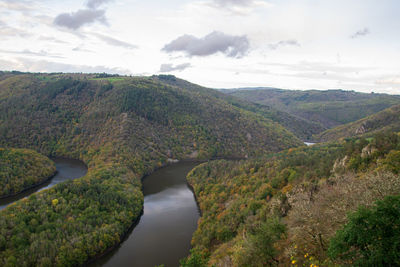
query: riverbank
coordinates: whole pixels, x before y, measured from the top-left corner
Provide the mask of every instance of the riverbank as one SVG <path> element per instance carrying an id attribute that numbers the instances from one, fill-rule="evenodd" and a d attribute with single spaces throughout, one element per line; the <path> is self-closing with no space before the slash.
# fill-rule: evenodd
<path id="1" fill-rule="evenodd" d="M 199 209 L 195 200 L 194 195 L 187 183 L 186 176 L 200 162 L 186 161 L 180 161 L 179 163 L 169 164 L 165 167 L 159 168 L 151 174 L 142 178 L 144 198 L 143 212 L 139 219 L 137 224 L 128 232 L 126 237 L 116 249 L 110 252 L 102 258 L 91 262 L 90 266 L 153 266 L 161 264 L 165 264 L 165 266 L 179 266 L 179 260 L 187 256 L 191 248 L 190 242 L 194 231 L 197 227 L 197 222 L 200 216 Z"/>
<path id="2" fill-rule="evenodd" d="M 36 187 L 38 187 L 44 184 L 45 184 L 50 181 L 53 177 L 57 175 L 58 171 L 56 170 L 53 174 L 46 179 L 38 183 L 32 185 L 28 187 L 23 189 L 23 190 L 16 193 L 3 196 L 0 196 L 0 200 L 7 200 L 8 198 L 17 197 L 24 194 L 27 191 Z"/>
<path id="3" fill-rule="evenodd" d="M 53 161 L 52 161 L 47 157 L 34 150 L 22 148 L 0 148 L 0 199 L 3 199 L 15 196 L 36 186 L 44 183 L 53 177 L 56 172 L 56 167 Z"/>
<path id="4" fill-rule="evenodd" d="M 68 180 L 75 179 L 82 177 L 87 174 L 87 166 L 81 161 L 73 159 L 63 158 L 52 158 L 51 160 L 54 162 L 56 171 L 54 172 L 56 173 L 44 181 L 37 184 L 33 185 L 19 193 L 8 197 L 0 199 L 0 210 L 2 210 L 13 203 L 19 200 L 30 196 L 30 195 L 52 187 L 60 183 Z"/>

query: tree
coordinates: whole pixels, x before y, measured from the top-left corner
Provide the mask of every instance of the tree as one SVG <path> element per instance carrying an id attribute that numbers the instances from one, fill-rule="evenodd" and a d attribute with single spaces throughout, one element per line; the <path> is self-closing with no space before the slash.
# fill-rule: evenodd
<path id="1" fill-rule="evenodd" d="M 192 249 L 189 257 L 180 260 L 180 266 L 183 267 L 203 267 L 207 266 L 207 259 L 202 258 L 201 254 L 196 251 L 193 249 Z"/>
<path id="2" fill-rule="evenodd" d="M 362 207 L 359 210 L 348 216 L 348 222 L 341 230 L 337 231 L 336 235 L 332 238 L 328 252 L 331 259 L 342 261 L 342 263 L 351 264 L 358 266 L 400 266 L 400 195 L 396 196 L 387 196 L 384 200 L 376 202 L 376 205 L 369 209 Z"/>
<path id="3" fill-rule="evenodd" d="M 285 225 L 280 222 L 279 218 L 268 218 L 266 222 L 262 222 L 256 229 L 245 238 L 244 243 L 240 246 L 241 248 L 235 260 L 237 266 L 276 266 L 280 263 L 275 258 L 278 253 L 276 249 L 275 243 L 281 239 L 284 235 L 286 231 Z"/>

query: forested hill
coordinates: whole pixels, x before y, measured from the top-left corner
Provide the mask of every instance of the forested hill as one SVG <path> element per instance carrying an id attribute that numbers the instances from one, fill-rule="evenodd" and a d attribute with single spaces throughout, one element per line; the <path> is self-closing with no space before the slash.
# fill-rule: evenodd
<path id="1" fill-rule="evenodd" d="M 325 90 L 327 91 L 311 90 L 302 91 L 298 90 L 288 90 L 272 88 L 241 88 L 243 89 L 221 90 L 221 91 L 230 95 L 234 96 L 271 107 L 319 124 L 327 129 L 343 124 L 353 122 L 383 110 L 389 107 L 400 103 L 400 96 L 373 93 L 369 94 L 351 91 L 337 90 Z"/>
<path id="2" fill-rule="evenodd" d="M 400 131 L 400 105 L 396 105 L 375 114 L 369 116 L 360 120 L 333 128 L 314 136 L 313 140 L 320 141 L 327 141 L 336 140 L 342 138 L 350 137 L 358 135 L 371 135 L 377 132 L 384 131 L 390 132 L 395 131 Z"/>
<path id="3" fill-rule="evenodd" d="M 141 147 L 146 151 L 157 151 L 166 157 L 184 158 L 193 152 L 203 158 L 224 156 L 243 157 L 265 151 L 276 151 L 299 144 L 299 140 L 281 126 L 250 111 L 234 106 L 218 93 L 213 90 L 199 87 L 175 86 L 170 85 L 158 77 L 102 77 L 108 75 L 85 75 L 55 74 L 51 75 L 31 74 L 23 74 L 10 76 L 0 82 L 0 110 L 2 123 L 0 127 L 1 142 L 16 144 L 23 147 L 38 146 L 47 153 L 72 151 L 66 147 L 74 144 L 60 142 L 66 138 L 76 143 L 95 140 L 100 134 L 106 139 L 113 135 L 137 148 Z"/>
<path id="4" fill-rule="evenodd" d="M 304 141 L 308 140 L 315 134 L 317 134 L 325 130 L 326 128 L 317 123 L 293 115 L 281 110 L 269 106 L 256 103 L 237 97 L 226 94 L 222 94 L 216 90 L 211 91 L 211 90 L 175 77 L 170 75 L 162 75 L 154 77 L 171 85 L 187 88 L 192 90 L 201 91 L 227 102 L 236 107 L 259 114 L 264 117 L 280 124 Z"/>
<path id="5" fill-rule="evenodd" d="M 393 132 L 377 134 L 368 138 L 350 138 L 339 142 L 302 147 L 271 154 L 261 158 L 238 161 L 217 160 L 204 163 L 193 169 L 188 175 L 188 181 L 193 186 L 202 214 L 192 240 L 193 249 L 189 258 L 182 262 L 182 266 L 343 266 L 398 266 L 400 255 L 399 250 L 400 228 L 400 133 Z"/>
<path id="6" fill-rule="evenodd" d="M 31 187 L 44 182 L 54 175 L 56 172 L 56 167 L 53 161 L 46 157 L 32 150 L 24 149 L 0 148 L 0 198 L 15 195 Z"/>
<path id="7" fill-rule="evenodd" d="M 194 88 L 166 82 L 164 77 L 124 77 L 101 74 L 34 74 L 2 72 L 0 76 L 0 146 L 32 148 L 45 154 L 80 159 L 88 165 L 88 173 L 85 177 L 64 183 L 34 195 L 1 211 L 0 222 L 0 266 L 19 266 L 80 265 L 119 243 L 124 234 L 138 217 L 142 208 L 143 199 L 139 177 L 167 163 L 169 159 L 203 159 L 215 157 L 250 157 L 301 145 L 301 141 L 280 125 L 260 115 L 234 105 L 212 89 Z"/>

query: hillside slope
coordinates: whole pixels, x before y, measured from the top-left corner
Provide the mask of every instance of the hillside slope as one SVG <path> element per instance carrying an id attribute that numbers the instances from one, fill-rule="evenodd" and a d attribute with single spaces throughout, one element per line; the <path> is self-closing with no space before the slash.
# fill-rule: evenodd
<path id="1" fill-rule="evenodd" d="M 311 90 L 302 91 L 296 90 L 287 90 L 272 88 L 259 88 L 255 89 L 247 88 L 242 89 L 226 90 L 222 90 L 222 92 L 250 101 L 261 104 L 266 105 L 302 118 L 319 124 L 327 129 L 343 124 L 355 121 L 378 112 L 396 104 L 400 104 L 400 96 L 373 93 L 369 94 L 351 91 L 337 90 L 329 90 L 325 91 Z"/>
<path id="2" fill-rule="evenodd" d="M 3 210 L 0 217 L 0 265 L 61 265 L 65 266 L 80 265 L 119 243 L 124 234 L 139 216 L 143 205 L 140 177 L 166 164 L 171 159 L 204 159 L 214 157 L 244 158 L 301 145 L 301 141 L 280 125 L 257 114 L 234 106 L 213 90 L 204 88 L 200 89 L 168 84 L 157 77 L 124 77 L 101 74 L 47 74 L 1 73 L 0 78 L 0 145 L 35 149 L 45 154 L 80 159 L 88 165 L 88 173 L 85 177 L 64 183 L 34 195 Z"/>
<path id="3" fill-rule="evenodd" d="M 25 149 L 0 148 L 0 198 L 17 194 L 35 185 L 42 183 L 51 177 L 56 173 L 56 168 L 54 162 L 42 155 L 34 151 Z"/>
<path id="4" fill-rule="evenodd" d="M 370 135 L 382 131 L 400 131 L 400 105 L 396 105 L 375 114 L 369 116 L 360 120 L 333 128 L 314 136 L 313 139 L 321 142 L 335 140 L 342 138 L 351 137 L 359 135 Z"/>
<path id="5" fill-rule="evenodd" d="M 213 95 L 215 97 L 227 102 L 236 107 L 258 114 L 283 126 L 304 141 L 309 140 L 312 136 L 325 130 L 326 128 L 322 127 L 319 123 L 315 123 L 274 108 L 256 103 L 234 96 L 227 94 L 222 94 L 216 90 L 217 91 L 210 91 L 210 90 L 183 80 L 177 78 L 171 75 L 162 75 L 153 77 L 174 86 L 189 88 L 192 90 L 203 91 Z"/>
<path id="6" fill-rule="evenodd" d="M 193 186 L 202 214 L 198 227 L 193 236 L 191 256 L 182 262 L 183 266 L 343 266 L 349 266 L 361 259 L 372 262 L 371 266 L 382 266 L 380 260 L 370 256 L 362 259 L 362 254 L 384 253 L 389 246 L 369 246 L 367 251 L 362 247 L 349 245 L 348 250 L 341 246 L 342 252 L 329 256 L 330 241 L 347 222 L 347 213 L 357 210 L 358 206 L 372 207 L 375 201 L 391 195 L 400 195 L 400 134 L 396 133 L 378 134 L 368 139 L 353 138 L 339 143 L 323 144 L 286 150 L 280 153 L 271 154 L 261 158 L 238 161 L 217 160 L 204 163 L 191 171 L 188 175 L 188 181 Z M 389 239 L 399 239 L 398 222 L 388 221 L 384 232 L 397 232 L 395 236 L 384 235 L 378 225 L 376 233 L 364 225 L 369 222 L 359 221 L 364 226 L 357 228 L 361 231 L 367 229 L 384 243 Z M 385 256 L 387 265 L 397 265 L 400 254 Z M 370 238 L 361 241 L 370 245 Z M 391 245 L 390 249 L 396 250 L 396 245 Z"/>

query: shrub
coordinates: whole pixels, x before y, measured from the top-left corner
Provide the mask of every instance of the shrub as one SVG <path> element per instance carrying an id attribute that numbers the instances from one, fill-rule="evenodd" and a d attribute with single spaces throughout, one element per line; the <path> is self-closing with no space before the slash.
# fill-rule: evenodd
<path id="1" fill-rule="evenodd" d="M 332 239 L 328 250 L 329 256 L 333 259 L 338 259 L 346 263 L 350 263 L 356 266 L 400 266 L 400 195 L 397 196 L 387 196 L 384 200 L 376 202 L 376 205 L 369 209 L 362 207 L 357 211 L 348 216 L 349 222 L 340 230 L 336 234 Z"/>

